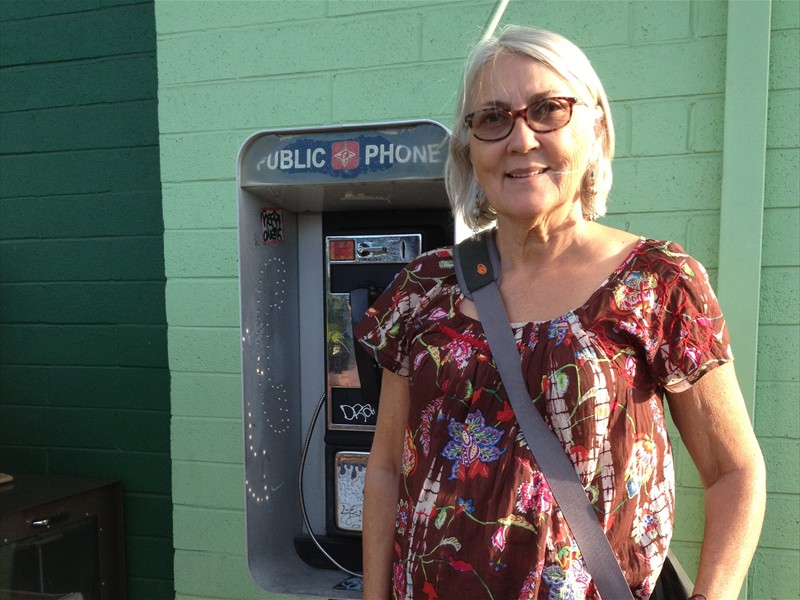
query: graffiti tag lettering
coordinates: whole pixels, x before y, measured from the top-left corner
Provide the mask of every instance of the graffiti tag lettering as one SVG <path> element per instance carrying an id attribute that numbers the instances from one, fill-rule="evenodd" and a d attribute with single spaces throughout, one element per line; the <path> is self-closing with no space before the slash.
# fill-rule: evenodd
<path id="1" fill-rule="evenodd" d="M 340 406 L 344 420 L 351 422 L 362 420 L 366 423 L 376 414 L 375 408 L 369 404 L 360 404 L 348 405 L 344 404 Z"/>
<path id="2" fill-rule="evenodd" d="M 282 216 L 282 209 L 261 209 L 262 236 L 263 242 L 265 244 L 281 243 L 284 242 Z"/>

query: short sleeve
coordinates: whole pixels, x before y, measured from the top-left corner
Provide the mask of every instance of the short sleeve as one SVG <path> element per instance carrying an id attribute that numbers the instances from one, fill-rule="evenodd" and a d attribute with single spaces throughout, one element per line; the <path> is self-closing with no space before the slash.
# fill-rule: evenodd
<path id="1" fill-rule="evenodd" d="M 443 249 L 422 255 L 410 263 L 398 273 L 393 282 L 368 310 L 356 329 L 355 337 L 373 356 L 380 365 L 401 376 L 408 377 L 410 373 L 410 352 L 411 344 L 416 334 L 419 313 L 431 294 L 440 285 L 443 263 L 452 264 L 452 256 Z"/>
<path id="2" fill-rule="evenodd" d="M 683 251 L 679 245 L 673 243 L 659 249 L 664 256 L 656 268 L 662 302 L 651 340 L 655 351 L 651 356 L 651 368 L 653 373 L 666 389 L 673 392 L 685 391 L 706 373 L 733 359 L 729 343 L 728 331 L 718 302 L 703 266 Z"/>

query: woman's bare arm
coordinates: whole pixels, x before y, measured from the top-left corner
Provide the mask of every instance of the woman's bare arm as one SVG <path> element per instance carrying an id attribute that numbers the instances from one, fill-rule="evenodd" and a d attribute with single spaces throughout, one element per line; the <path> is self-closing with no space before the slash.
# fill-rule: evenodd
<path id="1" fill-rule="evenodd" d="M 758 542 L 764 515 L 766 490 L 763 458 L 749 419 L 732 363 L 728 363 L 706 374 L 687 391 L 667 394 L 672 417 L 699 472 L 705 491 L 705 524 L 699 569 L 693 592 L 703 594 L 710 600 L 733 599 L 737 597 Z"/>
<path id="2" fill-rule="evenodd" d="M 375 600 L 390 598 L 391 570 L 399 478 L 402 459 L 403 443 L 407 423 L 409 400 L 409 387 L 408 380 L 384 369 L 383 375 L 376 430 L 367 465 L 365 488 L 363 526 L 364 598 Z"/>

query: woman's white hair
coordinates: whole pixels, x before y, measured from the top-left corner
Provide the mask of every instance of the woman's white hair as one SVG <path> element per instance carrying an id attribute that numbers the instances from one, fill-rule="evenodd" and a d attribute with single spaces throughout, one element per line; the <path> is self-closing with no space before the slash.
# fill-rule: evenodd
<path id="1" fill-rule="evenodd" d="M 480 43 L 472 50 L 467 61 L 458 101 L 445 172 L 445 183 L 454 214 L 461 216 L 470 228 L 477 231 L 493 223 L 496 216 L 475 179 L 469 152 L 470 131 L 464 119 L 470 111 L 483 68 L 502 53 L 512 53 L 527 57 L 548 67 L 565 80 L 584 104 L 599 107 L 595 128 L 598 143 L 585 172 L 581 177 L 581 204 L 584 217 L 592 220 L 605 214 L 607 197 L 612 183 L 612 163 L 615 142 L 613 125 L 607 96 L 601 83 L 589 60 L 579 48 L 561 35 L 533 27 L 507 26 L 496 36 Z"/>

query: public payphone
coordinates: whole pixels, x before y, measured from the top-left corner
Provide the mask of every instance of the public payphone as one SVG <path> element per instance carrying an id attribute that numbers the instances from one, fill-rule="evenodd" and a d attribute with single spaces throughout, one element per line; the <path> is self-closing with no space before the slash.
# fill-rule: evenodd
<path id="1" fill-rule="evenodd" d="M 453 242 L 453 227 L 442 178 L 448 131 L 432 120 L 359 126 L 259 132 L 249 137 L 240 151 L 238 167 L 239 236 L 246 503 L 248 565 L 255 580 L 267 591 L 330 598 L 358 598 L 360 594 L 341 585 L 345 575 L 331 569 L 320 548 L 350 570 L 361 571 L 361 508 L 365 467 L 374 429 L 381 374 L 376 364 L 353 338 L 353 329 L 369 306 L 408 261 L 425 251 Z M 307 428 L 323 396 L 326 404 L 324 423 L 304 442 Z M 307 519 L 303 518 L 298 497 L 298 476 L 302 461 Z"/>

